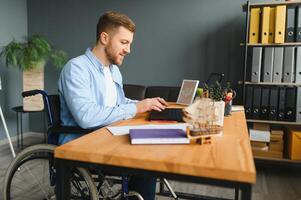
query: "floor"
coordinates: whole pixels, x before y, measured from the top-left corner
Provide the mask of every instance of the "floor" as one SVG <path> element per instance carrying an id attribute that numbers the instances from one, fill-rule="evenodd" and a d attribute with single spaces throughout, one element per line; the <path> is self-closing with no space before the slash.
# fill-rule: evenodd
<path id="1" fill-rule="evenodd" d="M 279 168 L 263 167 L 257 168 L 257 179 L 256 183 L 253 188 L 252 193 L 252 199 L 255 200 L 301 200 L 301 188 L 300 190 L 301 182 L 301 166 L 297 168 Z M 170 181 L 171 186 L 175 191 L 193 193 L 205 195 L 214 196 L 225 198 L 229 198 L 229 199 L 234 197 L 234 191 L 231 189 L 226 189 L 222 188 L 203 185 L 192 184 Z M 12 160 L 12 158 L 8 144 L 4 145 L 0 145 L 0 195 L 0 200 L 3 199 L 2 195 L 3 179 L 6 169 Z M 43 142 L 43 134 L 38 134 L 29 137 L 24 140 L 24 145 L 27 146 Z M 172 199 L 167 197 L 158 196 L 155 198 L 159 200 Z"/>

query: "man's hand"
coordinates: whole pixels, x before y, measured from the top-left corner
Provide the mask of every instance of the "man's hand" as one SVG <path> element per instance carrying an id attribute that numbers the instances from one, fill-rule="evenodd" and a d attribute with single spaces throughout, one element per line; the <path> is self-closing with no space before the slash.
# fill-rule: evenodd
<path id="1" fill-rule="evenodd" d="M 148 98 L 138 102 L 136 105 L 137 109 L 137 113 L 142 113 L 147 111 L 154 110 L 161 111 L 165 109 L 168 104 L 167 103 L 163 98 L 157 97 L 155 98 Z"/>

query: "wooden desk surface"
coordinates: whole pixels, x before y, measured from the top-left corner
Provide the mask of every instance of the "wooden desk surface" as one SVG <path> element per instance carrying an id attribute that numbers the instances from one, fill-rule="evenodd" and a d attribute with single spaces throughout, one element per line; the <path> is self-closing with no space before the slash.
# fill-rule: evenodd
<path id="1" fill-rule="evenodd" d="M 156 171 L 210 178 L 251 183 L 255 183 L 256 179 L 256 172 L 248 134 L 245 116 L 243 111 L 233 112 L 231 117 L 225 117 L 223 136 L 215 136 L 212 140 L 212 144 L 198 145 L 200 144 L 178 145 L 131 145 L 129 139 L 129 135 L 118 136 L 114 136 L 105 128 L 100 129 L 68 143 L 58 147 L 55 150 L 55 157 L 63 159 L 104 164 Z M 121 125 L 148 124 L 145 120 L 146 115 L 141 115 L 136 118 L 119 122 L 116 124 Z"/>

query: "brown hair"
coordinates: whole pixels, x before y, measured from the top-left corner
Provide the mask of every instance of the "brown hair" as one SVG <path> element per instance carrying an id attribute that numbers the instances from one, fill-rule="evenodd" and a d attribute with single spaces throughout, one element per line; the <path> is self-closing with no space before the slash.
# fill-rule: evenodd
<path id="1" fill-rule="evenodd" d="M 108 32 L 113 30 L 121 26 L 122 26 L 130 31 L 134 33 L 136 28 L 136 27 L 133 21 L 127 16 L 121 13 L 113 12 L 114 11 L 109 11 L 107 12 L 99 18 L 97 25 L 96 35 L 96 39 L 98 42 L 100 35 L 100 33 L 103 32 Z"/>

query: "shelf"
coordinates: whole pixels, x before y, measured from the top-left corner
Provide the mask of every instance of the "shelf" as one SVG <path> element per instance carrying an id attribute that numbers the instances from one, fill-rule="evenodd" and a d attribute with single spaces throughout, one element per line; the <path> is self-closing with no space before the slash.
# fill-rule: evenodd
<path id="1" fill-rule="evenodd" d="M 265 157 L 255 156 L 253 157 L 257 160 L 270 161 L 272 161 L 286 163 L 296 163 L 301 164 L 301 160 L 293 160 L 286 158 L 277 158 Z"/>
<path id="2" fill-rule="evenodd" d="M 257 83 L 253 82 L 245 82 L 245 85 L 265 85 L 280 86 L 294 86 L 298 87 L 301 86 L 301 83 L 281 83 L 265 82 L 261 82 Z M 240 81 L 237 83 L 241 84 L 244 82 Z"/>
<path id="3" fill-rule="evenodd" d="M 301 1 L 286 1 L 284 2 L 278 2 L 262 3 L 250 3 L 250 7 L 257 7 L 270 6 L 285 5 L 292 5 L 297 4 L 297 5 L 301 4 Z M 247 5 L 248 4 L 244 4 L 243 7 L 246 7 Z"/>
<path id="4" fill-rule="evenodd" d="M 294 42 L 292 43 L 284 43 L 278 44 L 272 43 L 264 44 L 260 43 L 252 44 L 247 44 L 248 47 L 278 47 L 293 46 L 301 46 L 301 42 Z M 245 46 L 245 43 L 240 43 L 240 46 Z"/>
<path id="5" fill-rule="evenodd" d="M 263 120 L 248 119 L 245 121 L 254 123 L 263 123 L 272 124 L 287 125 L 301 125 L 301 122 L 293 122 L 283 121 L 279 121 Z"/>

